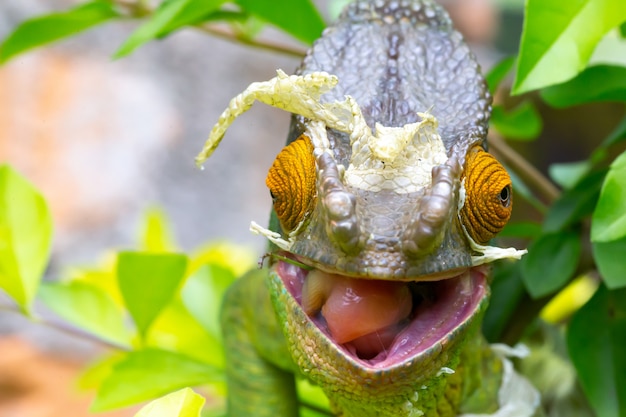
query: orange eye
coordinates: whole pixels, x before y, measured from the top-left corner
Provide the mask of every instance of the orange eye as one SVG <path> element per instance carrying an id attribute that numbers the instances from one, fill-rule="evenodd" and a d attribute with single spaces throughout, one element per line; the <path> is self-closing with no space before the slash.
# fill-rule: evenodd
<path id="1" fill-rule="evenodd" d="M 273 200 L 273 207 L 284 231 L 289 232 L 295 229 L 306 217 L 313 207 L 316 196 L 316 167 L 313 152 L 314 148 L 307 136 L 303 135 L 296 140 L 282 149 L 276 158 L 266 177 L 266 182 Z"/>
<path id="2" fill-rule="evenodd" d="M 510 178 L 504 167 L 491 155 L 483 150 L 480 146 L 476 146 L 467 153 L 464 172 L 466 197 L 464 205 L 461 210 L 460 214 L 462 222 L 472 239 L 479 244 L 485 244 L 498 233 L 506 224 L 510 217 L 512 209 L 512 187 Z"/>

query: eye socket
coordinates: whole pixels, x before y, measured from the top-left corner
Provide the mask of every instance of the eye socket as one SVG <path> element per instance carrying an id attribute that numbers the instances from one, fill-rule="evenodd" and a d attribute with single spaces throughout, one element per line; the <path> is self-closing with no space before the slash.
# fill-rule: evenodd
<path id="1" fill-rule="evenodd" d="M 289 232 L 295 229 L 305 218 L 312 208 L 316 197 L 316 168 L 312 144 L 307 136 L 303 135 L 283 148 L 274 161 L 265 180 L 272 198 L 274 209 L 284 231 Z"/>
<path id="2" fill-rule="evenodd" d="M 471 238 L 477 243 L 485 244 L 499 232 L 506 224 L 510 217 L 512 209 L 512 187 L 510 178 L 504 167 L 491 155 L 478 146 L 474 146 L 467 154 L 463 173 L 465 189 L 465 202 L 460 212 L 461 220 Z"/>

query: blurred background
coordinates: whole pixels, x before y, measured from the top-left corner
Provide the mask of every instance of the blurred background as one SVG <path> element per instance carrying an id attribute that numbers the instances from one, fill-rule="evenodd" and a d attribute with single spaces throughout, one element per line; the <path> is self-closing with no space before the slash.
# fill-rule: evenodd
<path id="1" fill-rule="evenodd" d="M 265 173 L 285 140 L 290 115 L 267 106 L 257 105 L 234 124 L 220 147 L 202 171 L 196 168 L 193 159 L 227 102 L 252 82 L 273 78 L 277 67 L 291 73 L 300 59 L 248 47 L 191 30 L 183 30 L 158 42 L 150 42 L 122 60 L 111 60 L 111 56 L 137 26 L 137 21 L 109 23 L 63 42 L 19 56 L 0 69 L 0 162 L 8 162 L 42 191 L 54 215 L 54 246 L 48 278 L 62 278 L 69 266 L 97 264 L 111 249 L 134 248 L 145 211 L 157 207 L 168 215 L 180 249 L 188 251 L 208 241 L 224 239 L 247 246 L 261 255 L 265 241 L 247 232 L 250 220 L 265 223 L 271 202 L 264 183 Z M 86 416 L 90 397 L 78 393 L 73 382 L 80 369 L 100 347 L 42 326 L 35 325 L 14 314 L 0 312 L 0 417 Z M 522 0 L 442 0 L 460 31 L 465 35 L 486 71 L 504 55 L 515 53 L 522 25 Z M 67 8 L 78 2 L 63 0 L 17 0 L 0 2 L 0 39 L 6 37 L 19 23 L 31 17 Z M 305 47 L 277 31 L 266 29 L 262 38 L 301 49 Z M 327 22 L 338 10 L 338 1 L 314 1 Z M 538 164 L 546 166 L 550 149 L 533 150 Z M 104 415 L 133 415 L 134 409 Z M 576 154 L 565 159 L 576 160 Z"/>

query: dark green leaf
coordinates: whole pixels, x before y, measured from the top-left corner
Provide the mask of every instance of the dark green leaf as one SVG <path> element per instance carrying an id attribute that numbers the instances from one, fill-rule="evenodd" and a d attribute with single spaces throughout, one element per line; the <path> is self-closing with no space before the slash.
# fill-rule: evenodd
<path id="1" fill-rule="evenodd" d="M 626 150 L 612 163 L 603 185 L 600 196 L 592 217 L 591 238 L 592 242 L 606 242 L 619 239 L 626 236 Z"/>
<path id="2" fill-rule="evenodd" d="M 520 302 L 526 293 L 521 274 L 520 262 L 501 261 L 495 263 L 493 269 L 493 278 L 491 286 L 491 296 L 489 306 L 483 321 L 483 332 L 488 341 L 494 343 L 500 341 L 502 335 L 511 321 Z"/>
<path id="3" fill-rule="evenodd" d="M 8 165 L 0 165 L 0 286 L 20 307 L 24 312 L 29 313 L 31 305 L 48 262 L 52 238 L 52 222 L 50 213 L 44 198 L 30 183 Z"/>
<path id="4" fill-rule="evenodd" d="M 500 84 L 506 77 L 512 69 L 516 61 L 516 57 L 512 56 L 503 59 L 497 64 L 486 74 L 485 78 L 489 87 L 489 91 L 490 91 L 492 95 L 496 92 Z"/>
<path id="5" fill-rule="evenodd" d="M 626 67 L 603 65 L 598 65 L 586 69 L 576 77 L 565 83 L 545 88 L 541 93 L 542 98 L 550 105 L 556 107 L 566 107 L 591 102 L 613 101 L 622 102 L 626 101 Z"/>
<path id="6" fill-rule="evenodd" d="M 604 179 L 606 175 L 606 170 L 600 170 L 592 173 L 585 177 L 571 189 L 564 191 L 559 198 L 550 208 L 544 221 L 544 230 L 547 232 L 556 232 L 563 229 L 588 216 L 592 213 L 596 205 Z"/>
<path id="7" fill-rule="evenodd" d="M 531 140 L 536 138 L 540 133 L 542 129 L 542 121 L 539 114 L 531 102 L 526 101 L 511 111 L 505 111 L 501 105 L 494 106 L 491 119 L 492 126 L 504 136 L 509 139 L 524 140 Z"/>
<path id="8" fill-rule="evenodd" d="M 319 37 L 325 25 L 318 11 L 310 0 L 236 0 L 236 2 L 247 11 L 265 20 L 290 34 L 296 38 L 310 44 Z"/>
<path id="9" fill-rule="evenodd" d="M 516 94 L 563 82 L 577 75 L 586 65 L 597 44 L 609 30 L 626 20 L 626 3 L 622 0 L 587 0 L 573 1 L 551 0 L 528 0 L 526 4 L 524 24 L 514 88 Z"/>
<path id="10" fill-rule="evenodd" d="M 526 238 L 535 239 L 539 237 L 542 232 L 542 228 L 540 224 L 532 222 L 509 222 L 504 228 L 498 235 L 498 237 L 507 237 Z"/>
<path id="11" fill-rule="evenodd" d="M 626 237 L 617 240 L 606 242 L 592 242 L 593 255 L 602 279 L 609 288 L 620 288 L 626 286 Z"/>
<path id="12" fill-rule="evenodd" d="M 159 397 L 181 388 L 195 386 L 222 379 L 223 375 L 211 366 L 176 353 L 154 349 L 129 352 L 126 358 L 115 364 L 112 371 L 102 383 L 92 406 L 92 411 L 103 411 L 123 407 Z"/>
<path id="13" fill-rule="evenodd" d="M 149 21 L 140 26 L 124 43 L 115 54 L 116 58 L 122 57 L 129 54 L 138 47 L 149 41 L 159 37 L 183 25 L 196 23 L 198 20 L 216 10 L 226 1 L 224 0 L 173 0 L 162 4 Z"/>
<path id="14" fill-rule="evenodd" d="M 44 282 L 40 289 L 39 296 L 44 303 L 58 315 L 69 322 L 105 340 L 124 347 L 130 347 L 131 334 L 124 324 L 124 312 L 112 299 L 108 294 L 93 286 L 83 282 L 56 283 Z"/>
<path id="15" fill-rule="evenodd" d="M 532 243 L 528 249 L 528 253 L 521 261 L 522 278 L 529 293 L 534 299 L 547 295 L 556 291 L 568 282 L 572 278 L 578 263 L 581 251 L 581 242 L 578 234 L 570 231 L 544 235 Z"/>
<path id="16" fill-rule="evenodd" d="M 620 143 L 626 139 L 626 116 L 621 121 L 605 139 L 601 145 L 605 148 Z"/>
<path id="17" fill-rule="evenodd" d="M 185 274 L 188 259 L 183 254 L 161 253 L 121 252 L 118 254 L 117 269 L 118 284 L 125 303 L 135 322 L 141 335 L 145 336 L 150 325 L 176 294 Z"/>
<path id="18" fill-rule="evenodd" d="M 621 24 L 619 28 L 621 36 L 624 38 L 626 38 L 626 22 L 622 24 Z"/>
<path id="19" fill-rule="evenodd" d="M 104 0 L 96 0 L 76 7 L 66 12 L 56 13 L 38 17 L 25 21 L 8 36 L 0 47 L 0 63 L 6 62 L 11 58 L 30 49 L 76 34 L 117 16 L 112 2 Z"/>
<path id="20" fill-rule="evenodd" d="M 626 345 L 626 289 L 609 291 L 602 285 L 587 304 L 574 314 L 569 327 L 567 337 L 568 352 L 579 375 L 579 380 L 590 403 L 599 417 L 621 417 L 626 416 L 626 357 L 624 349 Z"/>
<path id="21" fill-rule="evenodd" d="M 206 399 L 189 388 L 185 388 L 167 395 L 151 402 L 142 408 L 134 417 L 200 417 L 202 408 Z"/>

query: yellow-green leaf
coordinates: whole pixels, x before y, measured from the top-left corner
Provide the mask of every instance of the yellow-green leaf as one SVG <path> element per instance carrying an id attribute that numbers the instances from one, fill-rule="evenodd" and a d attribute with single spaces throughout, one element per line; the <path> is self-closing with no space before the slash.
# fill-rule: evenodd
<path id="1" fill-rule="evenodd" d="M 527 0 L 523 31 L 513 92 L 517 94 L 566 81 L 572 78 L 585 68 L 597 44 L 607 32 L 626 20 L 626 3 L 622 0 L 582 0 L 574 1 L 552 0 Z"/>
<path id="2" fill-rule="evenodd" d="M 44 198 L 30 183 L 8 165 L 0 165 L 0 286 L 20 307 L 24 312 L 30 312 L 31 304 L 36 293 L 49 259 L 52 236 L 52 222 L 50 213 Z"/>
<path id="3" fill-rule="evenodd" d="M 134 417 L 200 417 L 202 408 L 206 399 L 189 388 L 185 388 L 169 394 L 153 401 L 142 408 Z"/>
<path id="4" fill-rule="evenodd" d="M 607 242 L 616 240 L 626 237 L 626 151 L 619 155 L 612 164 L 604 182 L 597 205 L 592 215 L 591 240 L 594 242 Z"/>

